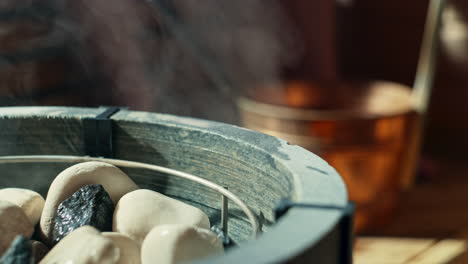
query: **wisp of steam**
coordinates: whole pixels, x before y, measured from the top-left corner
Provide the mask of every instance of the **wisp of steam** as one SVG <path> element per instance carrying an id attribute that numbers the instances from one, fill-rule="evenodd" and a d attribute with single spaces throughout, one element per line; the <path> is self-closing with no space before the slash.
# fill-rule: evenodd
<path id="1" fill-rule="evenodd" d="M 262 0 L 236 1 L 228 0 L 99 0 L 48 1 L 28 0 L 18 9 L 10 8 L 19 4 L 12 1 L 3 9 L 5 14 L 25 11 L 26 21 L 32 21 L 28 14 L 32 16 L 33 25 L 44 24 L 53 29 L 34 39 L 34 48 L 52 46 L 63 53 L 57 53 L 58 63 L 39 63 L 30 71 L 18 64 L 26 70 L 14 76 L 19 82 L 9 82 L 8 92 L 2 94 L 13 98 L 19 94 L 17 85 L 34 88 L 40 82 L 34 79 L 45 79 L 37 72 L 45 72 L 61 80 L 55 89 L 46 89 L 48 95 L 53 91 L 68 89 L 64 100 L 71 104 L 106 105 L 110 104 L 128 106 L 133 109 L 192 116 L 235 123 L 237 118 L 234 101 L 237 96 L 266 82 L 274 82 L 278 77 L 282 66 L 294 58 L 297 48 L 292 46 L 291 30 L 278 2 Z M 7 61 L 6 66 L 16 67 L 14 63 Z M 36 91 L 31 88 L 28 93 L 34 95 Z M 26 81 L 34 84 L 25 85 Z M 0 30 L 2 25 L 0 13 Z"/>

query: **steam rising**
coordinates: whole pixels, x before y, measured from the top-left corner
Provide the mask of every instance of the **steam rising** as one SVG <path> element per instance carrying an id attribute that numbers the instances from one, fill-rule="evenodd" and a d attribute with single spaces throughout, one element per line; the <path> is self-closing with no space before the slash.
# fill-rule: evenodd
<path id="1" fill-rule="evenodd" d="M 281 13 L 281 9 L 275 1 L 252 0 L 246 1 L 218 0 L 154 0 L 145 2 L 144 0 L 76 0 L 49 4 L 58 13 L 53 18 L 53 32 L 60 32 L 67 50 L 68 59 L 72 61 L 67 79 L 71 83 L 79 79 L 99 80 L 98 85 L 81 87 L 70 94 L 85 96 L 90 104 L 105 104 L 128 105 L 133 109 L 154 111 L 234 122 L 236 117 L 233 99 L 238 95 L 264 82 L 274 81 L 278 77 L 280 67 L 293 56 L 288 24 Z M 31 74 L 25 73 L 23 78 L 30 78 Z"/>

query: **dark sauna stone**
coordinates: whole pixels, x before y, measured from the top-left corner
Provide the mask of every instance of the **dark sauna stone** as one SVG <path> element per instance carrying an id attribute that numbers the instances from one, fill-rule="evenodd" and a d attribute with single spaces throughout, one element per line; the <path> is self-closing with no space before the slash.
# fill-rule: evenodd
<path id="1" fill-rule="evenodd" d="M 216 234 L 216 235 L 220 241 L 222 241 L 224 248 L 228 248 L 234 245 L 231 239 L 226 235 L 224 235 L 224 233 L 221 227 L 217 226 L 218 225 L 214 225 L 211 227 L 211 231 Z"/>
<path id="2" fill-rule="evenodd" d="M 57 210 L 57 214 L 55 218 L 52 239 L 54 245 L 72 231 L 82 226 L 89 225 L 94 227 L 103 232 L 112 230 L 112 221 L 114 209 L 114 205 L 108 193 L 104 190 L 103 185 L 95 184 L 93 185 L 88 185 L 81 188 L 70 197 L 63 201 L 59 206 Z"/>
<path id="3" fill-rule="evenodd" d="M 49 250 L 42 242 L 38 241 L 33 241 L 32 239 L 32 250 L 34 258 L 34 263 L 38 263 L 45 257 Z"/>
<path id="4" fill-rule="evenodd" d="M 31 241 L 27 238 L 23 236 L 16 236 L 10 247 L 1 258 L 0 261 L 1 264 L 29 264 L 34 263 L 32 250 L 32 246 Z"/>

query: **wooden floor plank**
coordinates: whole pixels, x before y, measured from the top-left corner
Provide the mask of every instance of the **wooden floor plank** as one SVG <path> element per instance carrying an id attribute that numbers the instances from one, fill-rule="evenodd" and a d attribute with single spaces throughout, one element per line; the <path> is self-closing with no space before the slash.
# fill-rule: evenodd
<path id="1" fill-rule="evenodd" d="M 451 262 L 467 250 L 467 244 L 466 240 L 456 239 L 446 239 L 442 240 L 430 239 L 406 238 L 366 237 L 361 237 L 356 240 L 354 251 L 354 264 L 369 264 L 373 263 L 388 264 L 435 264 L 458 263 L 464 263 L 460 259 L 456 262 Z"/>
<path id="2" fill-rule="evenodd" d="M 401 264 L 413 258 L 420 253 L 432 246 L 436 241 L 432 239 L 423 239 L 401 238 L 380 238 L 376 237 L 372 238 L 363 237 L 356 240 L 356 243 L 354 249 L 354 263 L 357 264 L 377 263 L 394 264 Z"/>
<path id="3" fill-rule="evenodd" d="M 458 256 L 467 250 L 467 245 L 466 241 L 453 239 L 446 239 L 436 243 L 436 244 L 432 246 L 408 262 L 408 264 L 438 264 L 449 263 Z"/>

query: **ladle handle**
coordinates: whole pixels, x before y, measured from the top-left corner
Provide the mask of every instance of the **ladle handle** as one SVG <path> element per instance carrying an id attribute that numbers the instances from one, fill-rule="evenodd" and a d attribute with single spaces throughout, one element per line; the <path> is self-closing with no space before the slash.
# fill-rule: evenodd
<path id="1" fill-rule="evenodd" d="M 444 5 L 446 1 L 444 0 L 430 0 L 429 4 L 421 49 L 412 93 L 413 107 L 419 114 L 424 115 L 427 110 L 430 98 L 433 83 L 438 43 L 438 32 L 440 31 L 441 17 Z"/>

